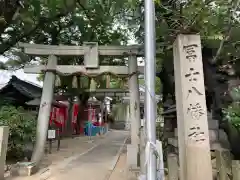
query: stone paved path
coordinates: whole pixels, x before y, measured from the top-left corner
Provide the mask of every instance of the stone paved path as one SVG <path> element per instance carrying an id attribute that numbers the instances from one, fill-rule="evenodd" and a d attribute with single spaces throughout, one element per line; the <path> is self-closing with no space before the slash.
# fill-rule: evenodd
<path id="1" fill-rule="evenodd" d="M 125 141 L 129 135 L 129 132 L 123 131 L 114 131 L 109 132 L 105 137 L 97 142 L 94 142 L 94 146 L 84 153 L 70 157 L 62 162 L 55 165 L 45 172 L 37 176 L 33 177 L 17 178 L 12 180 L 65 180 L 69 179 L 74 180 L 108 180 L 118 160 L 119 155 Z"/>
<path id="2" fill-rule="evenodd" d="M 118 159 L 119 154 L 122 147 L 126 138 L 128 137 L 128 132 L 120 131 L 111 131 L 102 142 L 93 149 L 87 153 L 73 160 L 69 163 L 56 174 L 50 178 L 48 179 L 51 180 L 65 180 L 69 178 L 71 178 L 71 180 L 87 179 L 88 180 L 108 180 L 112 170 L 113 170 Z"/>

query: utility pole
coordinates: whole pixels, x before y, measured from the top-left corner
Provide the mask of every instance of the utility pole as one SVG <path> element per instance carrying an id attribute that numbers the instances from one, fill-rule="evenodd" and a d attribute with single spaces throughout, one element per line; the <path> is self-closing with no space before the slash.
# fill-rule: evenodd
<path id="1" fill-rule="evenodd" d="M 156 162 L 157 157 L 154 153 L 154 149 L 149 146 L 154 145 L 156 145 L 156 111 L 155 88 L 155 76 L 156 68 L 155 64 L 156 64 L 155 56 L 156 52 L 155 39 L 155 10 L 154 1 L 152 0 L 145 0 L 145 69 L 145 96 L 145 111 L 146 109 L 145 116 L 146 125 L 147 139 L 147 147 L 149 147 L 149 151 L 149 153 L 146 158 L 147 162 L 147 180 L 156 180 L 157 178 L 157 169 Z"/>

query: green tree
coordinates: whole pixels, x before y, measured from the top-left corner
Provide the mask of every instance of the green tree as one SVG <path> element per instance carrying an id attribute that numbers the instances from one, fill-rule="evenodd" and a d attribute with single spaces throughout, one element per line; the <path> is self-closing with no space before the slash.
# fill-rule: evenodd
<path id="1" fill-rule="evenodd" d="M 144 32 L 144 1 L 140 0 L 125 0 L 121 1 L 115 0 L 98 0 L 94 1 L 78 0 L 59 0 L 43 1 L 39 0 L 23 1 L 8 1 L 6 0 L 1 2 L 2 7 L 6 7 L 0 9 L 2 15 L 0 23 L 0 31 L 1 35 L 0 44 L 0 54 L 9 55 L 10 59 L 3 67 L 16 67 L 20 68 L 24 64 L 29 62 L 32 58 L 26 57 L 21 53 L 16 53 L 16 48 L 12 48 L 18 41 L 39 43 L 44 44 L 54 44 L 81 45 L 83 41 L 96 41 L 100 44 L 126 44 L 129 35 L 134 33 L 134 37 L 141 43 L 143 42 Z M 156 38 L 158 50 L 162 52 L 157 60 L 157 64 L 161 66 L 162 62 L 172 59 L 172 44 L 177 34 L 182 33 L 200 33 L 202 38 L 203 46 L 211 47 L 215 54 L 213 60 L 223 65 L 232 61 L 237 72 L 240 72 L 238 57 L 239 47 L 239 36 L 237 33 L 239 29 L 239 0 L 228 1 L 220 0 L 214 1 L 210 0 L 206 1 L 199 0 L 185 1 L 169 1 L 165 0 L 159 1 L 155 0 L 156 12 Z M 83 64 L 83 58 L 65 57 L 60 60 L 59 64 Z M 101 64 L 110 63 L 115 63 L 112 58 L 101 59 Z M 69 78 L 62 78 L 62 82 L 69 82 Z M 34 59 L 41 63 L 46 61 L 42 59 Z M 14 50 L 15 54 L 7 50 Z M 157 68 L 159 72 L 162 69 Z M 124 59 L 120 63 L 124 63 Z"/>
<path id="2" fill-rule="evenodd" d="M 1 36 L 0 43 L 0 54 L 9 55 L 13 55 L 10 50 L 16 50 L 16 48 L 10 49 L 20 41 L 29 43 L 30 42 L 42 44 L 57 44 L 80 45 L 85 41 L 96 41 L 100 44 L 118 44 L 126 42 L 126 30 L 117 24 L 117 20 L 121 15 L 126 13 L 125 9 L 128 5 L 128 0 L 118 1 L 106 1 L 66 0 L 55 0 L 47 1 L 37 0 L 23 1 L 20 5 L 18 1 L 13 0 L 9 1 L 5 0 L 0 2 L 1 7 L 0 12 L 2 14 L 0 24 L 0 32 Z M 19 57 L 19 53 L 17 53 L 18 57 L 12 57 L 6 65 L 16 67 L 26 63 L 33 59 L 27 58 Z M 82 63 L 82 59 L 76 58 L 68 58 L 70 57 L 62 59 L 63 63 L 70 60 L 69 64 L 73 64 Z"/>
<path id="3" fill-rule="evenodd" d="M 13 106 L 9 105 L 4 105 L 0 107 L 0 126 L 8 126 L 10 129 L 9 134 L 8 147 L 7 158 L 15 160 L 21 158 L 23 158 L 24 154 L 24 149 L 25 151 L 28 147 L 28 146 L 32 147 L 34 142 L 35 142 L 36 128 L 36 114 L 26 111 L 21 107 L 17 108 Z"/>
<path id="4" fill-rule="evenodd" d="M 0 53 L 8 57 L 10 59 L 5 63 L 0 63 L 0 67 L 7 69 L 11 68 L 16 69 L 21 68 L 28 63 L 36 63 L 45 64 L 47 59 L 29 57 L 20 52 L 16 45 L 19 41 L 29 43 L 46 44 L 59 45 L 57 44 L 74 45 L 81 45 L 85 41 L 95 41 L 101 45 L 105 45 L 109 44 L 114 45 L 126 44 L 128 35 L 128 30 L 124 27 L 121 26 L 122 17 L 127 17 L 132 6 L 132 1 L 131 3 L 127 0 L 120 1 L 116 0 L 99 0 L 95 1 L 77 0 L 57 0 L 45 1 L 40 0 L 23 1 L 20 4 L 16 1 L 9 3 L 5 0 L 0 5 L 4 5 L 8 7 L 0 9 L 3 21 L 0 21 L 0 27 L 2 27 L 0 43 Z M 62 57 L 58 62 L 58 64 L 67 64 L 71 65 L 83 63 L 83 58 L 75 57 Z M 61 85 L 60 89 L 69 89 L 72 85 L 72 77 L 61 77 Z M 110 57 L 106 58 L 100 58 L 101 64 L 126 64 L 124 59 L 117 61 Z M 42 80 L 43 76 L 41 75 L 39 79 Z M 10 17 L 9 11 L 12 12 Z"/>

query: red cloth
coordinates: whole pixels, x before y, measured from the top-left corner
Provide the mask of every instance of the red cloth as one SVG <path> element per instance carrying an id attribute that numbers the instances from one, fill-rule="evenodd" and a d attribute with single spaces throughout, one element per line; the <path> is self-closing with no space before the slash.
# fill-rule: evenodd
<path id="1" fill-rule="evenodd" d="M 50 112 L 50 117 L 49 124 L 52 125 L 54 123 L 55 126 L 60 129 L 64 129 L 63 128 L 65 125 L 67 118 L 67 109 L 66 107 L 56 108 L 58 107 L 53 107 L 51 113 Z"/>

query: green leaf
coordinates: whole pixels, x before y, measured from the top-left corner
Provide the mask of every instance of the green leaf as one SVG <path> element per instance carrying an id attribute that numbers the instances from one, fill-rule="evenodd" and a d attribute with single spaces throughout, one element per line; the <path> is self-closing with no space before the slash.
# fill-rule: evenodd
<path id="1" fill-rule="evenodd" d="M 32 0 L 31 3 L 34 9 L 34 12 L 35 16 L 39 17 L 41 13 L 41 1 L 39 0 Z"/>
<path id="2" fill-rule="evenodd" d="M 3 126 L 9 126 L 10 130 L 9 134 L 7 158 L 22 158 L 18 156 L 20 156 L 23 154 L 24 146 L 30 142 L 34 142 L 35 141 L 36 129 L 36 113 L 35 115 L 30 112 L 26 111 L 21 107 L 17 108 L 13 106 L 5 105 L 1 105 L 0 108 L 0 125 Z"/>

